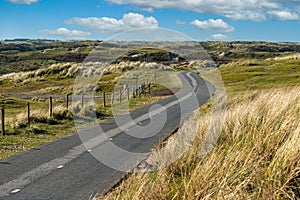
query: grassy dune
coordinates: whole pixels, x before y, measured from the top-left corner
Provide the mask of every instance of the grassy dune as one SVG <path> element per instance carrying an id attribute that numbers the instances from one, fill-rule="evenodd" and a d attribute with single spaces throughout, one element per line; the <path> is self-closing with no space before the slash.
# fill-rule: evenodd
<path id="1" fill-rule="evenodd" d="M 124 181 L 110 193 L 99 199 L 238 199 L 300 199 L 300 120 L 299 116 L 300 110 L 299 61 L 287 60 L 278 62 L 256 61 L 251 61 L 236 63 L 223 66 L 220 70 L 223 76 L 225 85 L 229 95 L 224 124 L 221 135 L 215 148 L 205 157 L 201 157 L 200 153 L 210 122 L 209 103 L 200 109 L 202 115 L 197 123 L 196 138 L 189 150 L 174 163 L 155 172 L 134 174 Z M 167 142 L 169 149 L 162 154 L 156 151 L 150 156 L 151 164 L 159 166 L 161 158 L 169 158 L 177 155 L 174 150 L 173 139 Z M 177 134 L 183 137 L 196 129 L 187 122 Z M 260 73 L 264 75 L 256 76 Z"/>
<path id="2" fill-rule="evenodd" d="M 195 117 L 186 123 L 176 135 L 184 139 L 191 132 L 196 132 L 196 138 L 193 143 L 189 144 L 189 150 L 174 163 L 156 172 L 134 174 L 113 191 L 101 199 L 300 199 L 300 121 L 299 117 L 300 109 L 300 61 L 296 59 L 290 59 L 291 55 L 299 51 L 299 45 L 290 44 L 241 43 L 208 43 L 202 44 L 219 64 L 233 62 L 220 68 L 228 96 L 228 104 L 225 121 L 221 136 L 216 146 L 210 154 L 205 157 L 200 156 L 203 142 L 208 130 L 210 119 L 211 103 L 209 102 L 201 108 Z M 21 91 L 26 94 L 66 94 L 72 92 L 75 78 L 85 57 L 99 42 L 64 43 L 59 42 L 50 45 L 44 44 L 37 48 L 23 44 L 20 50 L 12 48 L 10 44 L 3 44 L 0 50 L 7 51 L 0 60 L 1 69 L 0 84 L 0 94 L 17 94 Z M 0 160 L 63 136 L 75 131 L 74 123 L 71 119 L 71 113 L 66 111 L 63 106 L 66 102 L 55 102 L 54 115 L 51 119 L 48 115 L 48 103 L 47 99 L 25 100 L 14 98 L 7 98 L 0 95 L 0 104 L 6 107 L 8 136 L 0 136 Z M 138 66 L 141 70 L 161 68 L 154 63 L 130 63 L 123 62 L 109 66 L 96 87 L 97 94 L 108 93 L 113 89 L 127 71 Z M 176 138 L 172 138 L 163 144 L 166 148 L 163 154 L 157 150 L 148 158 L 153 166 L 160 166 L 165 158 L 178 157 Z M 130 108 L 134 109 L 154 101 L 160 97 L 130 99 Z M 102 74 L 101 64 L 91 65 L 87 62 L 88 68 L 84 75 L 88 77 Z M 30 127 L 26 126 L 26 106 L 29 101 L 32 107 L 32 122 Z M 103 108 L 101 102 L 95 109 L 106 118 L 111 116 L 111 107 Z M 87 109 L 77 110 L 88 116 L 92 108 L 86 104 Z M 283 55 L 283 59 L 264 59 L 279 57 Z M 138 74 L 132 74 L 131 80 L 135 82 L 134 77 Z M 196 119 L 197 127 L 190 121 Z M 174 80 L 171 76 L 172 81 L 164 81 L 173 84 Z M 212 78 L 207 73 L 205 77 Z"/>

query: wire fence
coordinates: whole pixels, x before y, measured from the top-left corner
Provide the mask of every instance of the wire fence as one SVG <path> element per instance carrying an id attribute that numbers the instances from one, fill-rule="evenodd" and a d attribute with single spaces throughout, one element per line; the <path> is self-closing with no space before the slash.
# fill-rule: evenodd
<path id="1" fill-rule="evenodd" d="M 128 84 L 124 84 L 123 88 L 115 89 L 110 93 L 103 92 L 102 95 L 87 95 L 83 94 L 79 95 L 74 95 L 70 94 L 64 95 L 52 95 L 48 94 L 44 95 L 32 95 L 24 94 L 4 95 L 5 98 L 10 98 L 23 99 L 27 103 L 20 103 L 20 105 L 14 105 L 13 107 L 9 104 L 1 103 L 1 135 L 6 135 L 6 126 L 14 127 L 18 124 L 17 126 L 30 126 L 31 122 L 47 121 L 47 119 L 57 118 L 58 119 L 63 118 L 62 115 L 71 112 L 73 112 L 72 108 L 73 108 L 72 104 L 75 100 L 78 104 L 77 106 L 79 110 L 84 108 L 92 100 L 96 104 L 102 106 L 103 108 L 110 107 L 115 104 L 120 103 L 124 101 L 128 101 L 132 98 L 136 98 L 151 93 L 151 84 L 149 83 L 147 84 L 143 83 L 138 86 L 129 86 Z"/>

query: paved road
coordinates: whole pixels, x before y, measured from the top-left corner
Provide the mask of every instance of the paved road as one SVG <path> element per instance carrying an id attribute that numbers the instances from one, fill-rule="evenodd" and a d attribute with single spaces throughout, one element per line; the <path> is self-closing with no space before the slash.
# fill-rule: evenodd
<path id="1" fill-rule="evenodd" d="M 183 83 L 183 88 L 175 95 L 162 100 L 134 111 L 129 114 L 134 121 L 126 119 L 126 116 L 121 116 L 116 119 L 107 120 L 99 125 L 91 127 L 69 136 L 44 145 L 4 160 L 0 161 L 0 199 L 11 200 L 82 200 L 89 199 L 97 193 L 103 193 L 108 190 L 118 182 L 139 162 L 157 145 L 175 132 L 182 122 L 190 116 L 192 112 L 209 99 L 214 91 L 213 86 L 202 79 L 195 72 L 191 73 L 183 73 L 179 75 Z"/>

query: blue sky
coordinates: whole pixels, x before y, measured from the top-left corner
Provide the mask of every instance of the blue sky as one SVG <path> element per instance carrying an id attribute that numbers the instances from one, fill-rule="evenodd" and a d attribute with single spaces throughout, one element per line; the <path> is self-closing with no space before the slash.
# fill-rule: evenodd
<path id="1" fill-rule="evenodd" d="M 42 38 L 66 40 L 79 39 L 96 39 L 103 40 L 117 33 L 137 28 L 165 28 L 175 30 L 187 35 L 196 40 L 202 41 L 211 40 L 225 40 L 234 41 L 247 40 L 296 42 L 300 42 L 300 0 L 223 0 L 151 0 L 147 1 L 143 0 L 106 0 L 102 1 L 98 0 L 0 0 L 0 39 L 27 38 Z"/>

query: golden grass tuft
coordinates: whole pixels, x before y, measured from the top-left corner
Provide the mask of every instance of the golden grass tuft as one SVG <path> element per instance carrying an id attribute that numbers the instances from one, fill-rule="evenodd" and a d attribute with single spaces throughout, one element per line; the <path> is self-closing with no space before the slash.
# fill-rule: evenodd
<path id="1" fill-rule="evenodd" d="M 100 199 L 300 199 L 300 87 L 290 88 L 256 92 L 230 100 L 226 113 L 226 117 L 220 138 L 216 146 L 210 154 L 203 158 L 199 156 L 203 141 L 208 130 L 210 117 L 206 114 L 198 120 L 197 136 L 189 150 L 181 156 L 181 158 L 170 165 L 155 172 L 134 174 L 111 193 Z M 170 147 L 169 157 L 177 153 Z M 178 134 L 188 134 L 182 131 Z M 156 164 L 160 164 L 158 159 Z"/>

